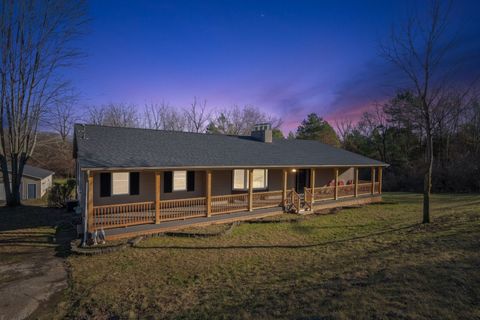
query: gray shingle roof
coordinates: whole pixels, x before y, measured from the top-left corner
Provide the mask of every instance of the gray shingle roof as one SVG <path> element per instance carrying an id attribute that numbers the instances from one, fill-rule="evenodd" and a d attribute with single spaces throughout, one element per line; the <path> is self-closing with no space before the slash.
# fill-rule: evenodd
<path id="1" fill-rule="evenodd" d="M 34 178 L 43 179 L 49 176 L 54 174 L 54 172 L 44 169 L 41 168 L 28 165 L 25 165 L 24 168 L 23 175 L 26 176 Z"/>
<path id="2" fill-rule="evenodd" d="M 76 156 L 82 168 L 138 168 L 213 167 L 257 167 L 298 166 L 385 166 L 382 162 L 324 144 L 316 141 L 302 140 L 284 140 L 276 139 L 271 143 L 264 143 L 247 136 L 233 136 L 214 134 L 204 134 L 143 129 L 114 127 L 91 125 L 77 125 L 75 127 L 75 134 Z"/>

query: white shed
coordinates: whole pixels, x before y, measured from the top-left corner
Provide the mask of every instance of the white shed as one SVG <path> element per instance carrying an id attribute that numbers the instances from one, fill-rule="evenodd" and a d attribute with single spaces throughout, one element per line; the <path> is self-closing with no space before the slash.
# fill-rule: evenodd
<path id="1" fill-rule="evenodd" d="M 25 165 L 21 184 L 20 191 L 21 199 L 38 199 L 44 196 L 47 191 L 52 185 L 54 172 L 40 168 L 27 165 Z M 6 200 L 5 191 L 3 181 L 3 176 L 0 171 L 0 200 Z"/>

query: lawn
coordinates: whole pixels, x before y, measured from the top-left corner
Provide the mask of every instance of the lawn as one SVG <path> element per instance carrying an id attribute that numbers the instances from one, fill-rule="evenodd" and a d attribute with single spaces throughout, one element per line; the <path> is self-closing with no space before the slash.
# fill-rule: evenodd
<path id="1" fill-rule="evenodd" d="M 480 195 L 434 195 L 433 200 L 432 224 L 421 226 L 421 196 L 414 194 L 384 194 L 384 203 L 342 210 L 334 214 L 312 215 L 293 222 L 284 215 L 281 223 L 242 223 L 230 233 L 217 237 L 190 238 L 177 236 L 151 238 L 123 251 L 95 256 L 69 256 L 70 283 L 61 303 L 53 312 L 59 317 L 80 318 L 188 318 L 203 319 L 294 318 L 309 319 L 386 318 L 419 319 L 434 318 L 451 319 L 462 318 L 469 319 L 480 318 Z M 206 227 L 205 232 L 213 232 Z"/>

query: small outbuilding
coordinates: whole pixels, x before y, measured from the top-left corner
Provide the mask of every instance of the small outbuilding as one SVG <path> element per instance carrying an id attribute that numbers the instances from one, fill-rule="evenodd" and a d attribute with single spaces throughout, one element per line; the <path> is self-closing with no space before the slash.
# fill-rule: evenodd
<path id="1" fill-rule="evenodd" d="M 27 165 L 25 165 L 21 184 L 20 189 L 20 195 L 22 200 L 27 199 L 38 199 L 44 196 L 47 191 L 52 185 L 54 172 L 44 169 Z M 6 200 L 5 190 L 3 182 L 3 176 L 0 171 L 0 200 Z"/>

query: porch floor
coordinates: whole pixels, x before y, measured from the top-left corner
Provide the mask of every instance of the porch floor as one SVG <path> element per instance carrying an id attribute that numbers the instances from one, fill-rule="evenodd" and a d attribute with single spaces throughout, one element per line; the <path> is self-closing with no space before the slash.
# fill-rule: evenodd
<path id="1" fill-rule="evenodd" d="M 252 212 L 246 211 L 224 214 L 220 214 L 209 217 L 202 217 L 179 220 L 166 221 L 159 224 L 144 224 L 132 226 L 109 229 L 105 230 L 107 240 L 112 240 L 136 237 L 135 236 L 157 234 L 177 230 L 184 228 L 217 224 L 230 223 L 238 221 L 244 221 L 262 218 L 283 213 L 283 208 L 279 207 L 256 209 Z M 370 195 L 364 194 L 355 198 L 351 197 L 340 198 L 337 200 L 329 200 L 317 201 L 314 205 L 314 210 L 318 210 L 344 206 L 349 206 L 377 202 L 381 201 L 381 194 Z"/>

